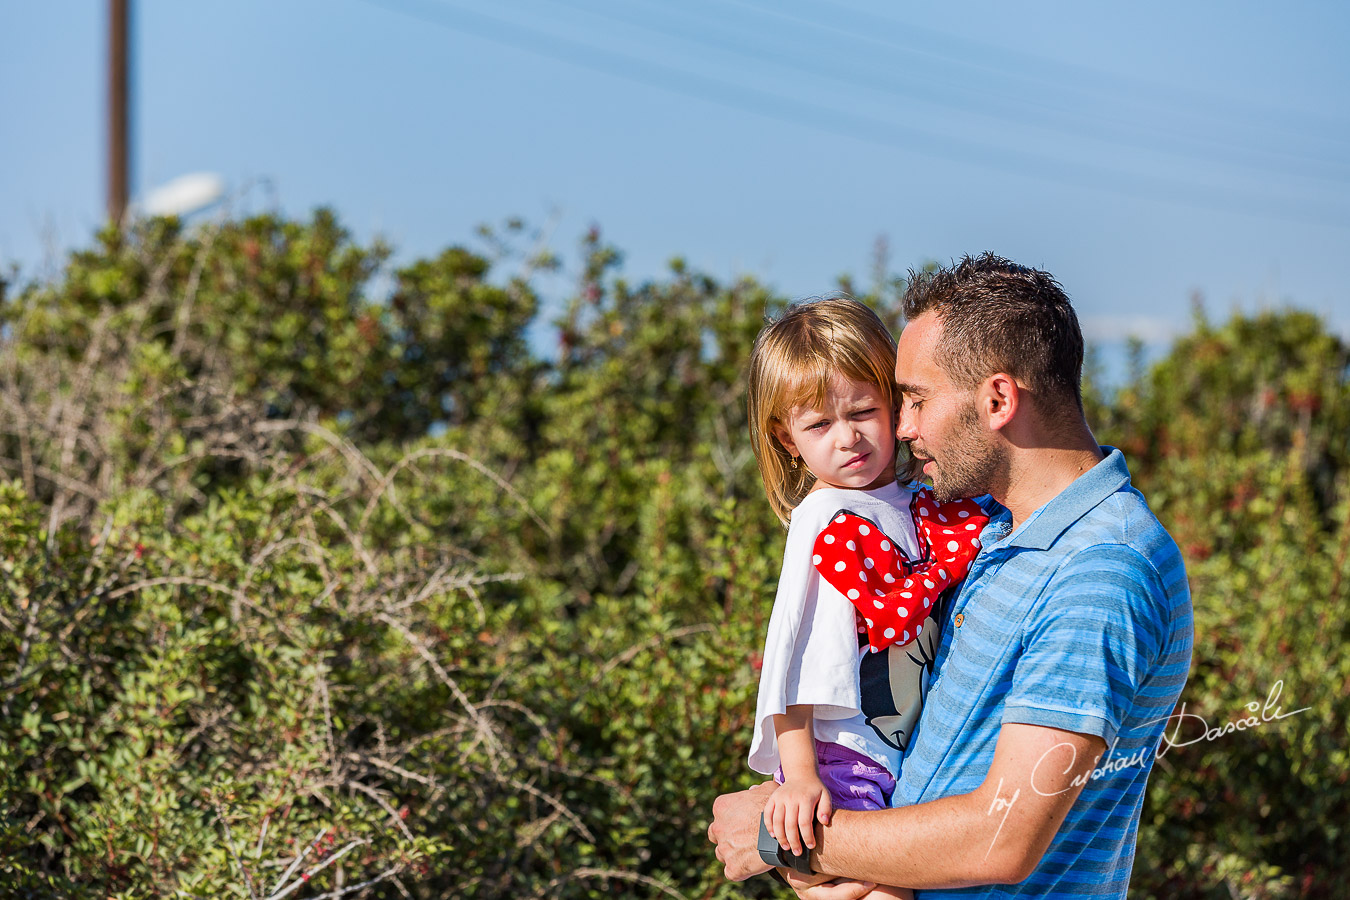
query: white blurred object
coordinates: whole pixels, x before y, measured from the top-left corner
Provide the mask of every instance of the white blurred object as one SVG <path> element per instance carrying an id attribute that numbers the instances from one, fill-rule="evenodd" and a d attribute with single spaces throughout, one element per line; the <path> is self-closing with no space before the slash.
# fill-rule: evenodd
<path id="1" fill-rule="evenodd" d="M 141 214 L 155 216 L 183 216 L 205 209 L 220 200 L 226 190 L 223 179 L 215 173 L 192 173 L 175 178 L 149 192 L 138 206 Z"/>

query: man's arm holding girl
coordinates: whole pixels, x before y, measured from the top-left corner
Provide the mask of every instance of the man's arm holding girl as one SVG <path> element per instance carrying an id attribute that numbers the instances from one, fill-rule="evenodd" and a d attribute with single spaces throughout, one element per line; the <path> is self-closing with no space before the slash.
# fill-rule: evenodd
<path id="1" fill-rule="evenodd" d="M 835 811 L 828 826 L 818 827 L 811 868 L 828 876 L 855 880 L 850 884 L 813 887 L 799 877 L 792 882 L 802 896 L 819 900 L 843 900 L 864 895 L 873 883 L 919 888 L 944 888 L 1022 881 L 1036 867 L 1106 747 L 1102 738 L 1043 726 L 1010 723 L 1002 725 L 989 772 L 981 785 L 971 792 L 913 806 L 870 812 Z M 717 798 L 709 833 L 729 879 L 742 880 L 767 869 L 754 850 L 759 818 L 774 786 L 762 785 L 751 790 Z"/>

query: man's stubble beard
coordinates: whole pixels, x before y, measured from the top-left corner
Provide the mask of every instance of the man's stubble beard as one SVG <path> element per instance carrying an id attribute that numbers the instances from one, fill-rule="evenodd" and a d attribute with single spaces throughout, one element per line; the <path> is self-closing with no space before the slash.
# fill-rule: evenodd
<path id="1" fill-rule="evenodd" d="M 992 440 L 981 430 L 974 399 L 961 408 L 953 434 L 942 454 L 942 461 L 934 460 L 933 489 L 935 498 L 940 502 L 976 497 L 991 493 L 1000 481 L 1006 478 L 1007 458 L 1006 450 Z"/>

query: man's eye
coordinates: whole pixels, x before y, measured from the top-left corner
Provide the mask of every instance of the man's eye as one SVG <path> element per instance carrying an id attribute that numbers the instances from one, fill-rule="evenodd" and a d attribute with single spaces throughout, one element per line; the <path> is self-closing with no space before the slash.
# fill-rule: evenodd
<path id="1" fill-rule="evenodd" d="M 915 399 L 910 399 L 910 406 L 911 410 L 916 410 L 920 409 L 924 401 L 919 400 Z"/>

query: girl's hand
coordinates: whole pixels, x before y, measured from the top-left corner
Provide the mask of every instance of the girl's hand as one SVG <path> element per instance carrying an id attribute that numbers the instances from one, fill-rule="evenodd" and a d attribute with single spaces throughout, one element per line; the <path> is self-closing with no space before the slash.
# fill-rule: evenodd
<path id="1" fill-rule="evenodd" d="M 784 849 L 790 849 L 796 856 L 815 847 L 814 830 L 815 821 L 828 825 L 832 809 L 830 794 L 818 777 L 790 779 L 772 795 L 764 811 L 765 822 L 770 832 Z"/>

